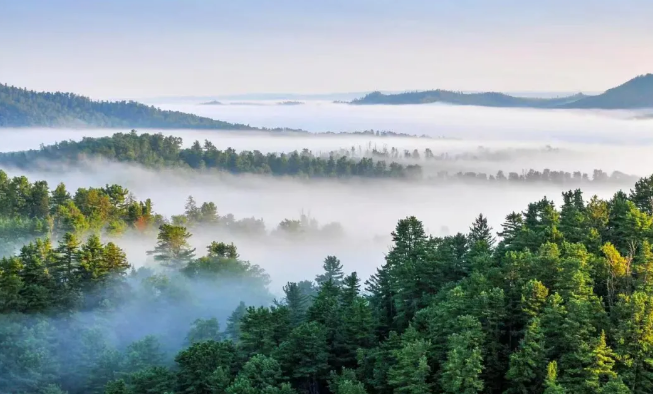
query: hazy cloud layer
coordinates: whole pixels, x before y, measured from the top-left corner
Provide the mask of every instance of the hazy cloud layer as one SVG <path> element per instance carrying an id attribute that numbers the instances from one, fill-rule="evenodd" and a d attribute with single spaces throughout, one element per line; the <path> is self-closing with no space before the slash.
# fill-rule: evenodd
<path id="1" fill-rule="evenodd" d="M 237 218 L 252 217 L 264 219 L 269 231 L 285 218 L 298 218 L 303 211 L 322 223 L 341 222 L 347 235 L 342 240 L 287 242 L 269 238 L 257 239 L 231 234 L 202 233 L 194 237 L 194 245 L 203 249 L 211 240 L 233 241 L 239 246 L 243 257 L 263 266 L 271 275 L 276 291 L 285 281 L 310 278 L 319 271 L 322 259 L 330 253 L 341 257 L 348 270 L 357 270 L 365 278 L 382 262 L 389 245 L 389 235 L 398 220 L 409 215 L 418 216 L 433 235 L 465 231 L 477 214 L 484 213 L 497 231 L 505 215 L 545 196 L 560 202 L 560 192 L 570 187 L 551 184 L 531 185 L 448 184 L 439 186 L 425 183 L 381 180 L 314 181 L 246 175 L 238 177 L 216 173 L 204 174 L 183 170 L 153 170 L 129 165 L 96 161 L 77 168 L 66 168 L 61 172 L 44 162 L 47 171 L 32 170 L 28 175 L 32 179 L 46 179 L 52 186 L 63 180 L 71 189 L 117 183 L 127 186 L 139 199 L 152 198 L 156 211 L 167 216 L 182 213 L 186 198 L 191 194 L 199 202 L 214 201 L 221 214 L 233 213 Z M 369 149 L 431 149 L 436 155 L 448 153 L 449 160 L 420 161 L 426 171 L 473 171 L 490 173 L 542 169 L 589 172 L 599 169 L 643 176 L 653 173 L 653 157 L 648 153 L 653 146 L 653 122 L 630 120 L 627 113 L 615 113 L 497 109 L 435 105 L 390 107 L 357 107 L 324 103 L 310 103 L 302 106 L 169 106 L 229 121 L 248 122 L 258 125 L 299 127 L 315 131 L 345 131 L 377 129 L 434 136 L 444 135 L 458 139 L 435 139 L 300 135 L 288 136 L 259 133 L 183 130 L 158 130 L 163 133 L 182 136 L 187 147 L 194 140 L 211 140 L 218 148 L 257 149 L 266 152 L 285 152 L 307 148 L 317 153 L 353 148 L 358 155 Z M 68 139 L 80 140 L 82 136 L 101 136 L 124 130 L 19 129 L 2 131 L 1 151 L 19 150 Z M 155 242 L 122 240 L 133 263 L 146 264 L 145 253 Z M 616 191 L 617 185 L 583 185 L 587 199 L 594 193 L 607 198 Z M 11 175 L 23 173 L 8 168 Z"/>
<path id="2" fill-rule="evenodd" d="M 220 214 L 233 213 L 237 218 L 252 217 L 264 219 L 268 229 L 274 229 L 283 218 L 297 219 L 302 213 L 309 214 L 321 224 L 337 221 L 342 224 L 345 232 L 345 238 L 320 241 L 293 242 L 223 233 L 198 232 L 192 242 L 202 254 L 210 241 L 217 240 L 237 243 L 244 258 L 260 265 L 270 273 L 275 291 L 285 282 L 310 278 L 320 271 L 321 259 L 330 254 L 339 256 L 346 265 L 348 270 L 356 270 L 365 278 L 381 263 L 390 243 L 389 234 L 399 219 L 413 215 L 424 221 L 427 230 L 434 235 L 443 235 L 466 231 L 473 220 L 479 213 L 484 213 L 493 227 L 498 229 L 506 214 L 514 210 L 524 210 L 527 204 L 546 196 L 560 202 L 560 192 L 568 188 L 557 185 L 486 185 L 454 184 L 438 186 L 402 181 L 374 180 L 326 181 L 305 181 L 255 176 L 238 176 L 194 173 L 181 170 L 165 170 L 157 171 L 117 163 L 95 162 L 62 173 L 37 171 L 25 174 L 31 179 L 46 179 L 51 186 L 62 181 L 72 189 L 116 183 L 124 185 L 140 199 L 152 198 L 155 211 L 167 216 L 183 212 L 186 199 L 191 194 L 198 202 L 211 201 L 216 203 Z M 146 263 L 145 251 L 151 249 L 155 242 L 153 238 L 149 242 L 124 239 L 118 242 L 127 249 L 131 263 L 142 265 Z M 588 185 L 584 190 L 588 198 L 593 194 L 609 198 L 616 190 L 616 185 Z M 19 174 L 9 169 L 9 175 Z"/>

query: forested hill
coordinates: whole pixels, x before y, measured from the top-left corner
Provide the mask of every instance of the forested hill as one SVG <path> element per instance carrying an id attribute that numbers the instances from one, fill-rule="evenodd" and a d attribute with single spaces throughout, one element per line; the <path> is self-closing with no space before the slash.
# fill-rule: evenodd
<path id="1" fill-rule="evenodd" d="M 241 124 L 235 124 L 175 111 L 167 111 L 132 101 L 123 101 L 115 102 L 90 100 L 90 98 L 70 93 L 56 92 L 38 92 L 6 85 L 0 83 L 0 127 L 59 127 L 152 128 L 175 129 L 191 128 L 196 129 L 214 129 L 247 130 L 256 128 Z"/>
<path id="2" fill-rule="evenodd" d="M 544 108 L 554 108 L 586 97 L 581 94 L 560 98 L 549 99 L 516 97 L 502 93 L 493 92 L 475 93 L 466 93 L 443 90 L 439 90 L 420 91 L 395 94 L 384 94 L 380 92 L 373 92 L 359 99 L 353 100 L 351 104 L 359 105 L 374 104 L 388 104 L 392 105 L 411 104 L 423 104 L 440 102 L 452 104 L 494 107 L 521 107 Z"/>
<path id="3" fill-rule="evenodd" d="M 355 105 L 376 104 L 388 104 L 392 105 L 411 104 L 442 103 L 494 107 L 562 108 L 575 109 L 624 109 L 653 108 L 653 74 L 647 74 L 636 77 L 617 87 L 608 90 L 600 95 L 588 96 L 581 94 L 566 97 L 546 99 L 542 98 L 531 98 L 517 97 L 501 93 L 492 92 L 478 93 L 466 93 L 442 90 L 436 90 L 409 92 L 397 94 L 384 94 L 377 91 L 350 102 Z"/>
<path id="4" fill-rule="evenodd" d="M 80 141 L 65 141 L 36 150 L 0 153 L 0 165 L 27 168 L 42 161 L 74 163 L 89 157 L 99 157 L 114 161 L 136 163 L 151 167 L 187 167 L 195 169 L 215 169 L 236 174 L 248 173 L 281 176 L 316 177 L 347 177 L 352 176 L 398 178 L 421 176 L 421 167 L 417 165 L 407 165 L 368 158 L 359 159 L 334 155 L 327 157 L 314 155 L 309 151 L 276 154 L 257 151 L 237 151 L 231 148 L 220 150 L 207 139 L 203 144 L 196 140 L 190 148 L 183 148 L 181 137 L 145 133 L 137 134 L 134 130 L 130 133 L 117 133 L 110 137 L 95 138 L 85 137 Z"/>
<path id="5" fill-rule="evenodd" d="M 653 74 L 647 74 L 636 77 L 617 87 L 608 90 L 602 94 L 595 96 L 589 96 L 564 106 L 566 108 L 580 108 L 617 109 L 640 108 L 653 108 Z"/>

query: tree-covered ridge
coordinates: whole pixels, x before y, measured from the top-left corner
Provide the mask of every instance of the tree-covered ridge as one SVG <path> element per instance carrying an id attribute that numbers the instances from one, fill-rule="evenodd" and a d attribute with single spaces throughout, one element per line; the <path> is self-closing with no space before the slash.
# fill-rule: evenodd
<path id="1" fill-rule="evenodd" d="M 607 109 L 628 109 L 653 108 L 653 74 L 646 74 L 634 78 L 621 85 L 595 96 L 588 96 L 581 94 L 565 97 L 546 99 L 517 97 L 502 93 L 493 92 L 475 93 L 466 93 L 443 90 L 418 91 L 393 94 L 384 94 L 377 91 L 350 102 L 355 105 L 376 104 L 388 104 L 392 105 L 407 104 L 420 104 L 441 102 L 451 104 L 496 107 L 564 108 Z"/>
<path id="2" fill-rule="evenodd" d="M 89 158 L 98 157 L 119 162 L 136 163 L 150 167 L 182 167 L 200 170 L 211 169 L 237 174 L 253 174 L 307 178 L 347 178 L 352 177 L 406 179 L 424 179 L 434 182 L 485 182 L 499 185 L 508 183 L 515 184 L 546 182 L 562 184 L 578 184 L 592 182 L 633 183 L 636 177 L 616 171 L 610 175 L 596 168 L 592 174 L 545 169 L 541 171 L 532 169 L 519 172 L 498 171 L 495 175 L 471 171 L 451 172 L 436 169 L 439 163 L 460 160 L 503 160 L 515 152 L 479 152 L 453 155 L 443 154 L 435 155 L 428 147 L 423 151 L 392 148 L 378 149 L 370 145 L 363 150 L 362 145 L 321 154 L 315 154 L 307 149 L 286 153 L 263 153 L 259 151 L 237 151 L 231 148 L 220 150 L 207 139 L 203 144 L 196 140 L 190 148 L 183 148 L 181 137 L 145 133 L 139 134 L 133 131 L 129 133 L 117 133 L 110 137 L 85 137 L 80 141 L 65 141 L 42 147 L 38 150 L 0 153 L 0 165 L 22 168 L 30 168 L 44 162 L 80 163 Z M 425 165 L 432 165 L 426 173 Z"/>
<path id="3" fill-rule="evenodd" d="M 421 168 L 417 165 L 403 165 L 395 162 L 387 163 L 381 160 L 374 161 L 370 158 L 354 159 L 342 156 L 319 157 L 308 151 L 276 154 L 272 153 L 264 154 L 259 151 L 246 151 L 238 152 L 231 148 L 220 150 L 211 142 L 207 140 L 202 144 L 197 140 L 190 148 L 182 148 L 182 141 L 180 137 L 169 136 L 165 137 L 161 134 L 138 134 L 133 130 L 131 133 L 117 133 L 110 137 L 95 138 L 85 137 L 80 141 L 65 141 L 36 150 L 0 154 L 0 163 L 20 167 L 27 167 L 39 160 L 48 160 L 73 162 L 85 157 L 96 156 L 118 161 L 137 163 L 149 166 L 184 166 L 196 169 L 216 169 L 236 174 L 249 173 L 285 176 L 326 177 L 342 177 L 353 176 L 397 178 L 419 176 Z"/>
<path id="4" fill-rule="evenodd" d="M 590 108 L 613 109 L 642 108 L 653 108 L 653 74 L 649 74 L 641 75 L 628 81 L 597 96 L 589 96 L 577 101 L 563 106 L 566 108 Z"/>
<path id="5" fill-rule="evenodd" d="M 38 92 L 6 85 L 0 83 L 0 127 L 83 127 L 126 128 L 200 129 L 253 130 L 257 128 L 241 124 L 235 124 L 175 111 L 169 111 L 131 101 L 110 102 L 106 101 L 96 101 L 89 98 L 71 93 L 55 92 Z"/>

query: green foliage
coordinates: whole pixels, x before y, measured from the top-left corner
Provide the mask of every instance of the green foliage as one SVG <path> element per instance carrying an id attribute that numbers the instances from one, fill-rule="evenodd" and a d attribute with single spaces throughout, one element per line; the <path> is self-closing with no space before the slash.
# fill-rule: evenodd
<path id="1" fill-rule="evenodd" d="M 195 320 L 192 327 L 188 334 L 186 339 L 189 344 L 193 344 L 199 342 L 210 340 L 218 341 L 222 337 L 219 328 L 219 324 L 216 318 L 212 318 L 210 319 L 199 319 Z"/>
<path id="2" fill-rule="evenodd" d="M 477 217 L 467 234 L 439 237 L 429 236 L 415 216 L 400 220 L 392 234 L 393 244 L 384 261 L 362 290 L 357 272 L 347 273 L 335 255 L 325 258 L 323 272 L 313 281 L 288 282 L 283 288 L 284 296 L 278 303 L 267 292 L 269 277 L 259 266 L 240 260 L 235 244 L 211 242 L 204 257 L 195 258 L 188 244 L 189 228 L 166 223 L 161 227 L 154 255 L 169 268 L 163 273 L 142 268 L 126 275 L 130 266 L 123 250 L 82 229 L 102 229 L 100 235 L 112 230 L 110 221 L 119 220 L 138 232 L 138 223 L 160 224 L 151 210 L 152 202 L 134 203 L 123 188 L 80 189 L 71 197 L 62 185 L 49 194 L 46 185 L 17 178 L 10 180 L 0 172 L 0 184 L 11 197 L 0 217 L 13 227 L 39 220 L 54 223 L 42 230 L 53 238 L 35 238 L 0 260 L 0 392 L 268 394 L 313 393 L 357 394 L 428 393 L 650 393 L 653 389 L 653 219 L 646 209 L 647 183 L 640 184 L 632 194 L 617 193 L 609 200 L 594 198 L 585 203 L 579 190 L 564 193 L 560 211 L 546 198 L 528 205 L 524 212 L 507 215 L 497 244 L 484 216 Z M 212 205 L 198 205 L 192 197 L 177 222 L 187 223 L 194 232 L 225 220 Z M 119 324 L 132 324 L 119 313 L 156 320 L 154 332 L 125 338 Z M 296 221 L 298 235 L 316 226 L 309 217 Z M 184 328 L 167 331 L 172 319 L 184 321 Z M 219 310 L 225 298 L 233 299 L 234 310 Z M 224 333 L 214 315 L 227 322 Z M 209 298 L 216 289 L 225 290 L 216 298 Z M 67 225 L 78 230 L 61 232 Z M 261 300 L 251 294 L 266 294 Z"/>
<path id="3" fill-rule="evenodd" d="M 469 394 L 481 392 L 484 387 L 484 383 L 480 376 L 483 370 L 483 361 L 482 352 L 480 347 L 482 343 L 482 334 L 480 322 L 471 316 L 461 316 L 458 320 L 458 324 L 462 329 L 461 333 L 455 333 L 450 336 L 448 340 L 448 349 L 446 362 L 443 365 L 443 372 L 440 381 L 443 390 L 448 393 L 460 393 Z"/>
<path id="4" fill-rule="evenodd" d="M 510 393 L 523 394 L 536 391 L 540 391 L 544 381 L 544 372 L 541 367 L 546 363 L 546 351 L 545 347 L 544 336 L 541 331 L 540 322 L 537 317 L 533 317 L 520 344 L 518 349 L 510 355 L 510 366 L 506 376 L 510 383 Z"/>
<path id="5" fill-rule="evenodd" d="M 173 393 L 176 387 L 176 374 L 165 367 L 159 366 L 155 366 L 149 368 L 143 369 L 131 374 L 129 377 L 130 394 L 155 394 L 168 392 Z"/>
<path id="6" fill-rule="evenodd" d="M 54 127 L 120 127 L 168 128 L 175 129 L 185 128 L 200 129 L 212 129 L 242 130 L 254 129 L 246 125 L 229 123 L 199 116 L 175 111 L 167 111 L 132 101 L 119 101 L 115 102 L 101 101 L 95 101 L 83 96 L 61 92 L 48 93 L 44 92 L 38 92 L 6 85 L 0 84 L 0 107 L 3 111 L 3 116 L 0 120 L 0 127 L 25 127 L 29 126 Z"/>
<path id="7" fill-rule="evenodd" d="M 232 371 L 236 356 L 236 350 L 231 342 L 218 342 L 210 340 L 209 341 L 199 342 L 193 344 L 188 348 L 180 352 L 175 358 L 178 368 L 177 376 L 179 389 L 182 393 L 197 394 L 211 394 L 211 388 L 212 374 L 218 367 L 222 367 L 227 371 Z"/>
<path id="8" fill-rule="evenodd" d="M 337 286 L 341 284 L 344 276 L 341 261 L 334 256 L 327 256 L 324 261 L 323 268 L 325 272 L 317 276 L 315 282 L 320 285 L 330 280 Z"/>
<path id="9" fill-rule="evenodd" d="M 300 387 L 308 389 L 313 389 L 318 386 L 319 381 L 326 378 L 328 371 L 328 357 L 327 336 L 325 328 L 321 324 L 314 322 L 302 324 L 293 330 L 285 341 L 280 344 L 278 348 L 274 351 L 273 356 L 281 363 L 283 374 Z"/>
<path id="10" fill-rule="evenodd" d="M 402 338 L 402 346 L 398 349 L 392 352 L 396 362 L 388 371 L 388 384 L 393 387 L 395 393 L 411 394 L 426 393 L 430 392 L 430 386 L 427 380 L 431 370 L 428 364 L 427 358 L 427 354 L 430 343 L 421 339 Z"/>
<path id="11" fill-rule="evenodd" d="M 195 249 L 189 248 L 188 239 L 192 236 L 185 227 L 164 224 L 159 227 L 159 233 L 157 237 L 158 242 L 154 250 L 148 252 L 148 254 L 153 255 L 155 260 L 159 262 L 164 266 L 174 269 L 178 269 L 184 267 L 194 256 Z"/>
<path id="12" fill-rule="evenodd" d="M 16 153 L 12 152 L 0 154 L 0 163 L 9 164 L 18 167 L 29 167 L 36 164 L 41 160 L 66 163 L 94 156 L 122 162 L 137 163 L 155 167 L 168 166 L 175 167 L 180 166 L 196 169 L 215 169 L 236 174 L 248 173 L 281 176 L 313 177 L 318 178 L 344 178 L 353 176 L 379 178 L 408 178 L 421 176 L 421 167 L 416 164 L 405 165 L 394 161 L 389 163 L 385 161 L 366 157 L 358 158 L 334 152 L 327 157 L 313 154 L 307 150 L 279 154 L 275 153 L 264 154 L 259 151 L 246 151 L 238 152 L 231 148 L 219 150 L 209 140 L 202 143 L 195 141 L 190 148 L 182 148 L 182 139 L 178 137 L 144 133 L 140 134 L 133 131 L 129 133 L 117 133 L 110 137 L 95 138 L 87 137 L 80 141 L 63 141 L 38 150 Z M 217 208 L 207 203 L 200 207 L 189 205 L 190 221 L 208 223 L 217 220 Z"/>

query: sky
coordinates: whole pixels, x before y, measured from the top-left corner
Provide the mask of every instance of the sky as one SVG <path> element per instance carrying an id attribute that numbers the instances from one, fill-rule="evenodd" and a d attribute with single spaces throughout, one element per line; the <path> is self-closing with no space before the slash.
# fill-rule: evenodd
<path id="1" fill-rule="evenodd" d="M 639 74 L 653 72 L 653 0 L 577 0 L 573 1 L 461 0 L 452 1 L 414 0 L 272 0 L 122 0 L 100 1 L 76 0 L 0 0 L 0 82 L 38 90 L 71 91 L 97 98 L 125 98 L 252 93 L 322 93 L 382 90 L 397 91 L 439 88 L 457 90 L 598 92 L 617 85 Z"/>

